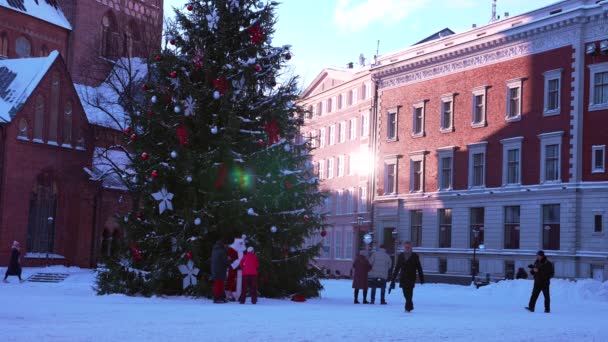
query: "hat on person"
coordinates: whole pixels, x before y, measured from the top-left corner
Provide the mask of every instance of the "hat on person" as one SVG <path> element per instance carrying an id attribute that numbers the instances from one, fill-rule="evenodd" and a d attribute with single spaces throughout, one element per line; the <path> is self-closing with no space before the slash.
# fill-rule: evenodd
<path id="1" fill-rule="evenodd" d="M 254 251 L 254 248 L 251 246 L 247 248 L 247 252 L 251 253 L 252 252 Z"/>
<path id="2" fill-rule="evenodd" d="M 544 257 L 545 255 L 544 251 L 540 250 L 541 251 L 538 251 L 536 255 Z"/>

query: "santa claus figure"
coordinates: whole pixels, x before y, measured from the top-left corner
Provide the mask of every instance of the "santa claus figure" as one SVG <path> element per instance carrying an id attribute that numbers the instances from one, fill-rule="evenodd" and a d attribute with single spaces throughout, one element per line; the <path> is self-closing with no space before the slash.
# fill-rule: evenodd
<path id="1" fill-rule="evenodd" d="M 241 260 L 247 247 L 245 244 L 246 235 L 241 235 L 243 236 L 235 238 L 232 244 L 228 246 L 228 259 L 230 263 L 225 289 L 227 299 L 234 302 L 240 295 L 242 287 L 242 277 L 241 270 L 237 270 Z"/>

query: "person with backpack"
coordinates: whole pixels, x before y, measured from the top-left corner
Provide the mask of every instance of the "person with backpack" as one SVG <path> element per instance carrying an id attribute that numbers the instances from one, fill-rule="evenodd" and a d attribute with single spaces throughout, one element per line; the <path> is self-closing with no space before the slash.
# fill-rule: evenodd
<path id="1" fill-rule="evenodd" d="M 554 268 L 553 263 L 549 261 L 545 255 L 544 251 L 541 250 L 536 253 L 536 262 L 527 266 L 531 269 L 530 272 L 534 278 L 534 285 L 529 304 L 526 308 L 529 312 L 534 312 L 536 302 L 542 290 L 544 298 L 545 313 L 550 313 L 550 294 L 549 290 L 550 284 L 550 280 L 554 275 Z"/>

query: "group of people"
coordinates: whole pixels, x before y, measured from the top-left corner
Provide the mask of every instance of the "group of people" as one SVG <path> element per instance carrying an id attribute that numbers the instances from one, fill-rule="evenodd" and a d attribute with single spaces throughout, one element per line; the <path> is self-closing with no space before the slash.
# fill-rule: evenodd
<path id="1" fill-rule="evenodd" d="M 237 300 L 234 296 L 237 290 L 237 282 L 238 270 L 242 270 L 242 288 L 238 300 L 241 304 L 245 304 L 246 295 L 249 291 L 251 298 L 252 305 L 257 303 L 257 279 L 259 262 L 254 250 L 251 246 L 246 249 L 240 258 L 238 248 L 227 248 L 223 241 L 218 240 L 213 247 L 211 257 L 211 277 L 214 283 L 213 289 L 214 303 L 218 304 Z M 242 239 L 237 239 L 236 245 L 244 247 L 244 243 Z"/>
<path id="2" fill-rule="evenodd" d="M 397 256 L 396 264 L 391 273 L 391 259 L 382 245 L 367 258 L 367 252 L 362 250 L 353 263 L 354 274 L 352 286 L 354 290 L 354 303 L 359 304 L 359 292 L 362 291 L 362 299 L 364 304 L 375 304 L 376 289 L 380 288 L 381 304 L 387 304 L 385 297 L 386 284 L 390 280 L 389 292 L 395 288 L 395 283 L 398 278 L 405 300 L 405 311 L 410 312 L 414 309 L 413 294 L 417 274 L 421 284 L 424 284 L 424 274 L 418 254 L 412 251 L 411 241 L 405 241 L 404 246 L 404 251 Z M 527 310 L 534 313 L 536 301 L 542 291 L 544 298 L 545 313 L 550 313 L 550 296 L 549 292 L 550 280 L 554 275 L 554 266 L 546 257 L 544 251 L 537 251 L 536 261 L 528 266 L 534 278 L 534 285 Z M 521 267 L 517 274 L 517 279 L 527 279 L 527 273 Z M 366 300 L 368 288 L 372 288 L 370 301 Z"/>

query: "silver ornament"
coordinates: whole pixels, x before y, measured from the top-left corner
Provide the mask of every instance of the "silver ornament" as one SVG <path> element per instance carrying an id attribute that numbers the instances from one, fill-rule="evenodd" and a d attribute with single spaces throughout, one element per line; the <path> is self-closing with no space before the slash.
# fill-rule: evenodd
<path id="1" fill-rule="evenodd" d="M 174 111 L 177 115 L 178 114 L 181 112 L 181 108 L 178 106 L 177 105 L 174 109 Z"/>
<path id="2" fill-rule="evenodd" d="M 194 224 L 198 226 L 199 225 L 200 225 L 202 221 L 201 220 L 201 219 L 197 217 L 194 221 Z"/>
<path id="3" fill-rule="evenodd" d="M 213 96 L 215 100 L 216 98 L 216 100 L 220 98 L 220 94 L 219 91 L 214 91 Z"/>
<path id="4" fill-rule="evenodd" d="M 153 96 L 151 99 L 152 104 L 153 103 L 157 103 L 157 96 Z"/>
<path id="5" fill-rule="evenodd" d="M 170 155 L 173 159 L 177 158 L 177 153 L 176 151 L 172 151 L 170 154 Z"/>
<path id="6" fill-rule="evenodd" d="M 211 133 L 215 135 L 216 133 L 217 135 L 218 130 L 216 126 L 212 126 L 214 127 L 211 127 Z"/>
<path id="7" fill-rule="evenodd" d="M 287 145 L 284 145 L 284 149 L 287 153 L 288 152 L 291 150 L 291 146 L 289 144 L 285 144 Z"/>
<path id="8" fill-rule="evenodd" d="M 191 183 L 193 179 L 192 178 L 191 176 L 187 176 L 186 179 L 187 182 L 190 183 Z"/>
<path id="9" fill-rule="evenodd" d="M 276 233 L 277 231 L 277 227 L 276 226 L 272 226 L 270 229 L 272 233 Z"/>

